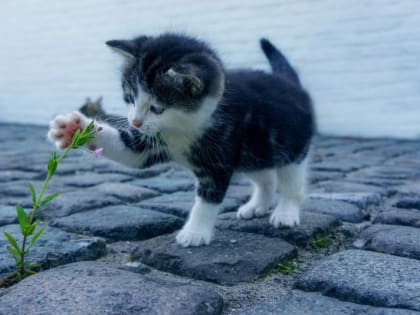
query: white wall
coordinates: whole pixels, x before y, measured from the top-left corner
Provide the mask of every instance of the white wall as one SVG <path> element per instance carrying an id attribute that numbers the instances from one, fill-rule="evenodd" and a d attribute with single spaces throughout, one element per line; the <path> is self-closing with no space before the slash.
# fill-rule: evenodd
<path id="1" fill-rule="evenodd" d="M 185 0 L 176 1 L 154 0 L 89 0 L 58 1 L 54 0 L 1 0 L 0 5 L 0 120 L 45 124 L 54 114 L 70 111 L 78 107 L 86 97 L 103 95 L 106 109 L 125 114 L 125 107 L 122 103 L 119 80 L 119 58 L 105 47 L 104 42 L 109 39 L 130 37 L 141 34 L 155 34 L 166 30 L 187 32 L 209 41 L 220 54 L 228 67 L 248 67 L 268 69 L 267 63 L 258 47 L 259 36 L 266 36 L 282 48 L 299 71 L 303 81 L 315 100 L 320 129 L 323 133 L 373 136 L 420 137 L 420 4 L 419 0 L 293 0 L 243 0 L 209 1 Z"/>

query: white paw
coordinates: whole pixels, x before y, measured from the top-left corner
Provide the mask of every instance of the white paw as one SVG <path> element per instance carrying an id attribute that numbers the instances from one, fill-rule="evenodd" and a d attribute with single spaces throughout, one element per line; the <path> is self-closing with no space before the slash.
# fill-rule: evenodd
<path id="1" fill-rule="evenodd" d="M 264 215 L 268 212 L 270 207 L 266 205 L 260 203 L 260 204 L 251 200 L 250 200 L 239 208 L 237 212 L 237 218 L 240 219 L 250 219 L 254 217 L 260 217 Z"/>
<path id="2" fill-rule="evenodd" d="M 211 229 L 195 230 L 192 229 L 187 225 L 183 227 L 176 237 L 176 240 L 179 245 L 185 247 L 196 246 L 207 245 L 211 242 L 213 234 Z"/>
<path id="3" fill-rule="evenodd" d="M 296 208 L 292 208 L 287 210 L 277 209 L 271 214 L 269 222 L 275 227 L 278 228 L 282 226 L 291 227 L 292 227 L 296 226 L 300 224 L 300 219 L 299 210 L 296 206 Z"/>
<path id="4" fill-rule="evenodd" d="M 54 119 L 50 122 L 50 128 L 47 136 L 51 141 L 55 142 L 56 147 L 59 149 L 64 149 L 68 147 L 71 143 L 73 135 L 77 130 L 82 129 L 87 125 L 88 119 L 82 114 L 78 112 L 74 112 L 66 115 L 59 115 Z"/>

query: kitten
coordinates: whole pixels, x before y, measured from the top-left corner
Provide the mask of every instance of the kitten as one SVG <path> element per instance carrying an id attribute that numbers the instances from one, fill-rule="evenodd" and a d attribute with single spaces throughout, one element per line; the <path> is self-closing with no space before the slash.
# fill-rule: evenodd
<path id="1" fill-rule="evenodd" d="M 240 220 L 265 215 L 270 209 L 274 209 L 269 220 L 275 227 L 299 225 L 299 207 L 304 195 L 305 177 L 307 154 L 314 129 L 314 119 L 310 97 L 301 86 L 298 76 L 282 54 L 268 40 L 262 39 L 261 46 L 273 69 L 273 73 L 247 70 L 226 71 L 216 53 L 201 41 L 187 36 L 175 34 L 164 34 L 156 37 L 141 36 L 132 40 L 112 40 L 106 44 L 125 57 L 122 79 L 123 98 L 128 105 L 128 120 L 131 128 L 119 129 L 103 123 L 94 123 L 103 129 L 92 142 L 89 148 L 102 147 L 106 157 L 134 167 L 145 167 L 161 161 L 173 160 L 194 172 L 198 182 L 195 202 L 186 223 L 176 237 L 178 244 L 185 246 L 197 246 L 210 243 L 218 211 L 234 172 L 243 172 L 254 182 L 254 188 L 250 200 L 238 209 L 237 216 Z M 61 149 L 69 145 L 65 140 L 69 122 L 77 122 L 82 129 L 90 120 L 78 112 L 64 116 L 59 116 L 52 121 L 49 136 Z M 161 141 L 156 140 L 156 134 L 160 135 Z M 277 201 L 277 191 L 281 197 Z"/>

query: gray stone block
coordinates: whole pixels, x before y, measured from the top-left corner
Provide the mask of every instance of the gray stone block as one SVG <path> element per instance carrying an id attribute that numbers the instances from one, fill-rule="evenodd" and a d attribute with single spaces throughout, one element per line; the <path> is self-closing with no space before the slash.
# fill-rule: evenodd
<path id="1" fill-rule="evenodd" d="M 118 183 L 108 182 L 94 187 L 94 191 L 95 190 L 108 196 L 112 196 L 117 198 L 125 202 L 129 202 L 131 203 L 136 202 L 158 196 L 160 194 L 153 190 L 146 188 L 136 186 L 129 183 Z"/>
<path id="2" fill-rule="evenodd" d="M 346 173 L 357 170 L 359 167 L 364 166 L 364 164 L 360 165 L 354 161 L 353 160 L 337 159 L 333 159 L 335 160 L 323 161 L 322 161 L 311 166 L 311 170 L 316 171 L 326 171 Z"/>
<path id="3" fill-rule="evenodd" d="M 344 192 L 337 192 L 333 193 L 310 193 L 309 198 L 317 199 L 321 199 L 336 200 L 345 201 L 354 204 L 363 209 L 373 205 L 377 205 L 381 202 L 383 197 L 380 193 L 370 192 L 353 192 L 348 193 Z"/>
<path id="4" fill-rule="evenodd" d="M 17 213 L 15 207 L 6 205 L 0 205 L 0 226 L 10 224 L 17 223 Z"/>
<path id="5" fill-rule="evenodd" d="M 337 180 L 344 177 L 344 173 L 337 171 L 317 171 L 311 170 L 308 175 L 309 175 L 309 182 L 313 184 L 320 182 L 333 180 Z"/>
<path id="6" fill-rule="evenodd" d="M 0 171 L 0 183 L 7 182 L 22 180 L 32 180 L 36 179 L 39 175 L 39 173 L 37 172 L 26 171 L 14 170 L 13 171 L 7 170 L 2 170 L 4 171 Z"/>
<path id="7" fill-rule="evenodd" d="M 390 209 L 392 210 L 385 211 L 378 214 L 375 218 L 373 222 L 375 223 L 379 223 L 395 225 L 403 225 L 416 227 L 420 228 L 420 211 L 413 209 L 411 210 L 407 209 Z"/>
<path id="8" fill-rule="evenodd" d="M 148 188 L 164 193 L 171 193 L 179 191 L 189 191 L 194 189 L 194 181 L 187 177 L 172 177 L 158 176 L 160 177 L 155 177 L 144 179 L 142 179 L 131 182 L 131 184 Z"/>
<path id="9" fill-rule="evenodd" d="M 420 261 L 412 259 L 379 253 L 361 250 L 347 250 L 328 257 L 322 260 L 299 279 L 296 284 L 297 288 L 307 291 L 320 291 L 325 295 L 352 302 L 377 306 L 401 308 L 406 308 L 414 310 L 420 310 Z"/>
<path id="10" fill-rule="evenodd" d="M 195 197 L 195 192 L 191 191 L 183 192 L 182 191 L 171 194 L 167 194 L 146 200 L 140 203 L 139 202 L 139 206 L 147 208 L 182 217 L 187 217 L 194 203 Z M 227 212 L 236 210 L 242 203 L 241 200 L 226 196 L 221 207 L 221 212 Z"/>
<path id="11" fill-rule="evenodd" d="M 396 202 L 395 205 L 398 208 L 411 209 L 415 209 L 420 210 L 420 197 L 416 196 L 415 197 L 405 198 L 402 199 Z"/>
<path id="12" fill-rule="evenodd" d="M 175 243 L 175 234 L 162 236 L 145 241 L 132 253 L 132 257 L 147 265 L 157 269 L 192 278 L 229 285 L 255 280 L 269 271 L 282 260 L 296 257 L 296 250 L 292 245 L 280 239 L 267 237 L 255 234 L 229 231 L 216 231 L 215 238 L 210 245 L 190 248 L 183 248 Z"/>
<path id="13" fill-rule="evenodd" d="M 229 230 L 259 234 L 271 237 L 279 237 L 293 244 L 301 246 L 306 246 L 311 239 L 318 236 L 327 234 L 332 228 L 338 225 L 338 220 L 331 216 L 316 213 L 306 212 L 301 212 L 301 223 L 299 226 L 291 228 L 287 227 L 278 228 L 274 228 L 269 222 L 268 216 L 246 220 L 236 218 L 236 212 L 219 215 L 216 227 L 222 230 Z"/>
<path id="14" fill-rule="evenodd" d="M 420 230 L 419 228 L 403 226 L 375 224 L 366 229 L 359 235 L 359 239 L 355 242 L 362 244 L 364 249 L 372 250 L 405 257 L 420 259 Z M 420 274 L 419 276 L 419 282 L 420 280 Z"/>
<path id="15" fill-rule="evenodd" d="M 354 173 L 350 177 L 354 178 L 359 177 L 384 179 L 399 180 L 405 180 L 410 179 L 414 177 L 420 173 L 417 169 L 418 168 L 407 165 L 392 165 L 392 168 L 388 165 L 383 165 L 379 166 L 375 166 L 364 169 Z"/>
<path id="16" fill-rule="evenodd" d="M 33 247 L 27 257 L 27 261 L 40 263 L 44 269 L 46 269 L 67 263 L 85 260 L 94 260 L 105 254 L 105 242 L 102 238 L 88 237 L 67 233 L 59 229 L 47 226 L 44 232 Z M 0 274 L 8 272 L 13 270 L 15 263 L 13 257 L 5 250 L 0 251 Z M 3 231 L 7 231 L 14 236 L 18 243 L 22 241 L 19 225 L 7 225 L 0 228 L 1 234 L 3 236 Z M 5 248 L 8 242 L 4 236 L 0 238 L 0 248 Z"/>
<path id="17" fill-rule="evenodd" d="M 114 206 L 75 214 L 62 218 L 56 219 L 50 223 L 52 226 L 59 227 L 72 232 L 87 233 L 92 235 L 104 237 L 113 240 L 142 240 L 163 234 L 172 232 L 182 226 L 183 222 L 179 217 L 174 216 L 151 210 L 143 209 L 139 207 L 120 205 L 122 206 Z"/>
<path id="18" fill-rule="evenodd" d="M 292 291 L 291 293 L 279 299 L 270 301 L 263 301 L 255 306 L 240 310 L 231 313 L 231 315 L 277 315 L 281 314 L 294 315 L 364 315 L 418 315 L 418 312 L 404 309 L 390 308 L 375 307 L 367 305 L 362 305 L 348 302 L 344 302 L 333 298 L 324 296 L 318 293 L 296 291 Z"/>
<path id="19" fill-rule="evenodd" d="M 126 175 L 116 173 L 102 174 L 97 173 L 93 172 L 84 172 L 80 174 L 61 176 L 56 176 L 54 179 L 61 184 L 72 187 L 84 188 L 94 186 L 106 182 L 110 182 L 115 183 L 127 181 L 131 179 L 131 177 Z"/>
<path id="20" fill-rule="evenodd" d="M 47 204 L 38 212 L 38 216 L 44 219 L 49 219 L 66 216 L 72 214 L 88 210 L 102 208 L 107 206 L 120 204 L 123 202 L 118 198 L 106 193 L 101 192 L 94 187 L 68 192 L 63 193 L 51 202 Z"/>
<path id="21" fill-rule="evenodd" d="M 329 199 L 325 199 L 307 198 L 302 205 L 302 211 L 312 212 L 330 215 L 335 217 L 341 220 L 356 223 L 363 221 L 364 215 L 362 209 L 358 206 L 352 203 L 347 202 L 339 200 Z"/>
<path id="22" fill-rule="evenodd" d="M 362 192 L 366 193 L 366 192 L 383 194 L 384 195 L 388 193 L 388 190 L 383 187 L 354 182 L 345 181 L 341 180 L 334 181 L 329 181 L 316 184 L 312 191 L 316 192 L 325 193 L 357 193 Z"/>
<path id="23" fill-rule="evenodd" d="M 42 181 L 19 180 L 19 181 L 0 183 L 0 197 L 27 197 L 30 201 L 31 197 L 31 194 L 29 188 L 29 183 L 31 182 L 34 186 L 36 189 L 42 185 Z"/>
<path id="24" fill-rule="evenodd" d="M 182 280 L 159 279 L 123 270 L 108 264 L 93 262 L 80 262 L 56 268 L 31 276 L 10 289 L 0 297 L 0 314 L 41 314 L 45 315 L 68 314 L 108 315 L 115 314 L 133 315 L 168 314 L 197 315 L 216 315 L 221 313 L 223 306 L 223 299 L 210 286 L 190 284 Z"/>

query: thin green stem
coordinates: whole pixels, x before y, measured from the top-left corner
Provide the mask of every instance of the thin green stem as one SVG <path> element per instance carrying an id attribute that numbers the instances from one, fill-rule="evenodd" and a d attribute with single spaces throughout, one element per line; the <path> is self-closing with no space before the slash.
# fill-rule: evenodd
<path id="1" fill-rule="evenodd" d="M 42 198 L 46 190 L 48 184 L 52 176 L 51 174 L 48 174 L 41 187 L 41 189 L 38 195 L 36 202 L 33 206 L 33 210 L 30 217 L 29 222 L 29 224 L 32 224 L 34 218 L 39 208 L 39 204 L 42 200 Z M 70 145 L 69 147 L 65 149 L 65 151 L 61 154 L 57 160 L 57 164 L 58 163 L 72 150 L 72 147 Z"/>
<path id="2" fill-rule="evenodd" d="M 46 190 L 48 184 L 52 176 L 49 172 L 41 187 L 41 189 L 33 206 L 33 209 L 31 215 L 29 219 L 29 224 L 32 224 L 36 214 L 39 208 L 39 205 Z M 21 263 L 20 270 L 21 276 L 23 277 L 25 273 L 25 265 L 24 267 L 26 251 L 25 250 L 27 239 L 27 235 L 24 235 L 22 242 L 21 248 L 20 259 L 21 257 L 20 265 Z M 72 148 L 70 145 L 59 157 L 57 160 L 57 164 L 58 163 L 69 153 Z"/>
<path id="3" fill-rule="evenodd" d="M 52 171 L 49 164 L 47 175 L 42 185 L 38 196 L 35 196 L 35 200 L 33 206 L 32 212 L 28 220 L 28 224 L 32 225 L 36 215 L 37 211 L 38 211 L 43 200 L 44 195 L 49 182 L 53 175 L 58 165 L 63 159 L 72 149 L 76 149 L 83 145 L 90 140 L 94 138 L 93 135 L 102 129 L 99 128 L 93 131 L 94 123 L 92 120 L 83 130 L 78 132 L 77 135 L 73 135 L 72 142 L 70 146 L 64 150 L 62 154 L 56 159 L 54 153 L 52 158 L 55 159 L 53 169 Z M 26 244 L 29 232 L 28 234 L 23 226 L 23 236 L 21 248 L 20 253 L 20 260 L 17 264 L 17 274 L 21 280 L 23 278 L 29 273 L 25 267 Z"/>

